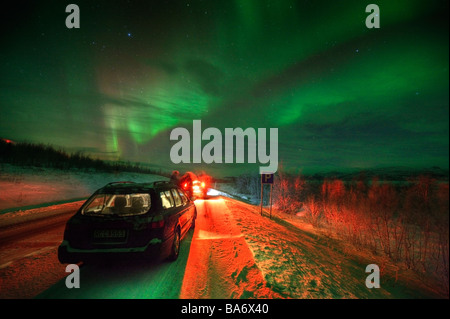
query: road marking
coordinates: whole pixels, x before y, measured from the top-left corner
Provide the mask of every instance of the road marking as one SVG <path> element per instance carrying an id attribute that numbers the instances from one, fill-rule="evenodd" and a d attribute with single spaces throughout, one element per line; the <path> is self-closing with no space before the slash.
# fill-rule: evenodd
<path id="1" fill-rule="evenodd" d="M 33 252 L 27 254 L 23 256 L 23 258 L 30 257 L 44 252 L 50 250 L 56 249 L 59 246 L 57 245 L 55 246 L 50 246 L 42 248 Z"/>
<path id="2" fill-rule="evenodd" d="M 202 230 L 199 230 L 198 233 L 198 237 L 194 238 L 197 240 L 209 240 L 228 239 L 239 238 L 243 236 L 243 234 L 242 233 L 237 235 L 226 235 L 214 232 L 210 232 Z"/>
<path id="3" fill-rule="evenodd" d="M 0 269 L 2 269 L 6 268 L 12 264 L 13 262 L 14 261 L 10 261 L 4 264 L 0 265 Z"/>
<path id="4" fill-rule="evenodd" d="M 3 269 L 8 267 L 16 261 L 22 259 L 33 256 L 52 250 L 57 250 L 55 249 L 59 246 L 57 245 L 55 246 L 48 246 L 37 250 L 27 254 L 23 255 L 14 256 L 11 260 L 7 262 L 0 265 L 0 269 Z"/>

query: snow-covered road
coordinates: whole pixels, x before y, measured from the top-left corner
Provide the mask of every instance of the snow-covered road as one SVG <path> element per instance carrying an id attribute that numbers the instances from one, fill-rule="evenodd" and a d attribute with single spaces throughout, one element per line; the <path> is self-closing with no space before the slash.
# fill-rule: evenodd
<path id="1" fill-rule="evenodd" d="M 80 274 L 81 289 L 68 289 L 65 285 L 65 265 L 58 264 L 56 248 L 62 239 L 63 226 L 59 226 L 40 234 L 35 233 L 31 236 L 1 246 L 0 275 L 0 298 L 194 298 L 369 298 L 405 298 L 434 297 L 411 283 L 404 285 L 383 268 L 380 289 L 367 289 L 365 267 L 372 262 L 370 255 L 358 252 L 334 240 L 295 226 L 283 220 L 262 217 L 257 207 L 221 196 L 216 196 L 205 200 L 197 200 L 198 217 L 195 230 L 190 232 L 183 241 L 179 258 L 174 262 L 148 263 L 128 261 L 82 266 Z"/>
<path id="2" fill-rule="evenodd" d="M 217 197 L 206 200 L 197 200 L 196 204 L 198 212 L 198 218 L 188 259 L 180 297 L 185 298 L 270 298 L 279 296 L 268 288 L 242 233 L 237 224 L 233 214 L 225 203 L 232 200 L 222 197 Z"/>

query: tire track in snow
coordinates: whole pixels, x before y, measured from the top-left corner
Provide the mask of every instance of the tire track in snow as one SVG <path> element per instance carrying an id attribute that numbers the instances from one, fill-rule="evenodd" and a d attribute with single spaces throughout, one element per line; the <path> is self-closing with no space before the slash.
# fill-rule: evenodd
<path id="1" fill-rule="evenodd" d="M 241 298 L 275 298 L 279 296 L 268 288 L 238 227 L 231 213 L 225 204 L 223 198 L 215 198 L 210 200 L 196 201 L 198 216 L 185 274 L 181 291 L 180 298 L 212 298 L 216 299 Z"/>
<path id="2" fill-rule="evenodd" d="M 274 221 L 259 215 L 254 208 L 246 204 L 242 204 L 236 200 L 226 199 L 225 202 L 235 219 L 252 253 L 257 264 L 270 288 L 285 298 L 314 298 L 390 298 L 390 293 L 384 289 L 368 289 L 365 285 L 365 266 L 371 262 L 364 264 L 356 261 L 353 256 L 343 252 L 335 243 L 321 237 L 307 233 L 291 225 L 287 226 L 278 224 Z"/>

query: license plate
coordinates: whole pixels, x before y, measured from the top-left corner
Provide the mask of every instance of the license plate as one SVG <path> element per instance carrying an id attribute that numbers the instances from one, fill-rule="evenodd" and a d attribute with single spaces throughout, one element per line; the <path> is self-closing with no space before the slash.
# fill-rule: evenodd
<path id="1" fill-rule="evenodd" d="M 126 231 L 124 230 L 95 230 L 94 233 L 94 238 L 100 239 L 103 238 L 122 238 L 126 237 Z"/>

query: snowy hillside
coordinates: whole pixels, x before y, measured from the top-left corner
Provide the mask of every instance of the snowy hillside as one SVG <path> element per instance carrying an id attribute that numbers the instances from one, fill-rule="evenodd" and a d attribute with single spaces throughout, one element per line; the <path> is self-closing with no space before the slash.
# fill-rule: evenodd
<path id="1" fill-rule="evenodd" d="M 122 172 L 118 174 L 93 171 L 89 172 L 76 170 L 64 171 L 46 168 L 26 167 L 20 167 L 4 164 L 0 168 L 0 212 L 10 211 L 15 208 L 29 206 L 40 205 L 57 201 L 64 201 L 84 198 L 90 196 L 94 191 L 110 182 L 119 181 L 150 182 L 157 180 L 167 180 L 167 178 L 162 176 L 138 173 Z"/>

